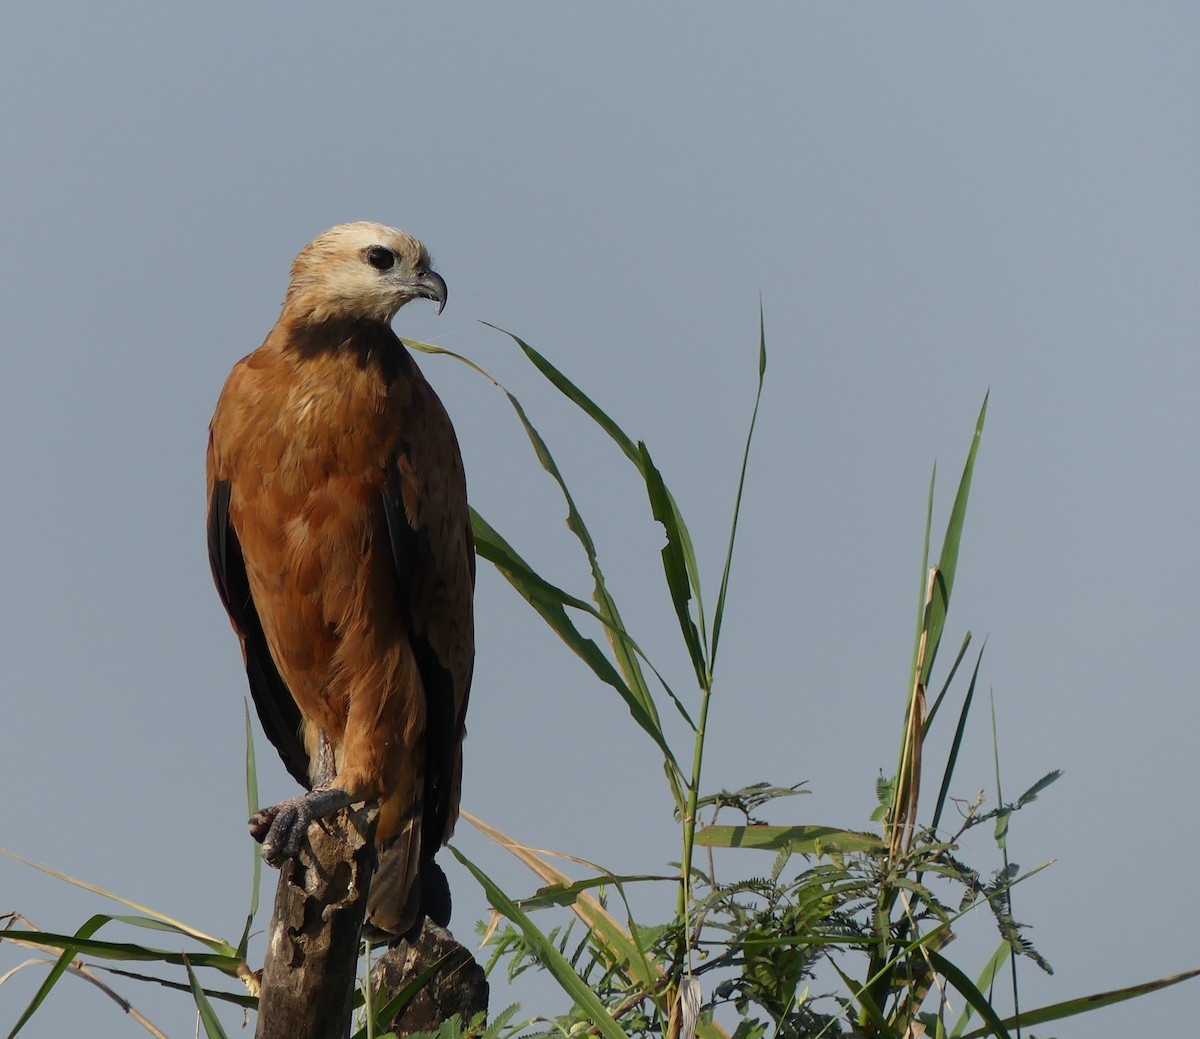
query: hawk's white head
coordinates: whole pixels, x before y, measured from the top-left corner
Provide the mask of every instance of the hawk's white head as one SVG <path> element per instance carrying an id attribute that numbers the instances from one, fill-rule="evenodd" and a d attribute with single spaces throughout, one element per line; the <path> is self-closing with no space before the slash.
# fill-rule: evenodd
<path id="1" fill-rule="evenodd" d="M 387 324 L 400 308 L 415 298 L 436 300 L 440 314 L 447 299 L 446 283 L 432 268 L 428 252 L 420 242 L 400 230 L 370 221 L 341 224 L 321 234 L 301 251 L 292 265 L 291 279 L 284 308 L 285 314 L 315 322 L 338 318 L 376 320 Z"/>

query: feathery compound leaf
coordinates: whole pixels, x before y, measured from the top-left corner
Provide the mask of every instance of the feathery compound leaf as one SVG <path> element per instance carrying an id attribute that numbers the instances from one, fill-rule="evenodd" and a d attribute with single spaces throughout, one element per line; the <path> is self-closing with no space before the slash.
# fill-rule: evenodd
<path id="1" fill-rule="evenodd" d="M 1016 808 L 1021 808 L 1035 800 L 1039 794 L 1062 776 L 1061 770 L 1055 770 L 1042 777 L 1019 797 L 1016 804 Z"/>

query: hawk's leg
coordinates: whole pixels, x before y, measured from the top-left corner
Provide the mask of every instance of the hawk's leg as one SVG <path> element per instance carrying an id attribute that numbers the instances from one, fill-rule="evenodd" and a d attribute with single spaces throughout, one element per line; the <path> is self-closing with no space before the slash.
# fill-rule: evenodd
<path id="1" fill-rule="evenodd" d="M 297 857 L 310 823 L 334 814 L 351 803 L 347 794 L 340 790 L 328 788 L 337 774 L 332 743 L 324 732 L 318 735 L 316 760 L 312 778 L 314 788 L 307 794 L 261 810 L 248 821 L 252 836 L 263 845 L 262 855 L 265 861 L 274 866 L 280 865 L 284 859 Z"/>

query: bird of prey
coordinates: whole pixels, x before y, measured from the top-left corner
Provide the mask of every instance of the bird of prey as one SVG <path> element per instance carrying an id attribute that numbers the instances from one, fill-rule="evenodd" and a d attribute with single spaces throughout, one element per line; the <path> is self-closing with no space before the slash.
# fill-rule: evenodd
<path id="1" fill-rule="evenodd" d="M 238 362 L 224 385 L 211 423 L 207 462 L 209 556 L 218 591 L 241 643 L 251 693 L 264 728 L 289 771 L 309 792 L 259 812 L 249 823 L 269 864 L 297 855 L 310 823 L 353 803 L 379 802 L 378 864 L 368 898 L 367 925 L 386 935 L 415 934 L 426 917 L 445 926 L 450 914 L 449 888 L 433 856 L 449 837 L 458 816 L 465 717 L 474 659 L 473 606 L 475 560 L 460 450 L 449 416 L 390 325 L 399 308 L 419 297 L 445 305 L 447 288 L 420 242 L 394 228 L 364 221 L 338 226 L 320 235 L 297 255 L 280 317 L 261 347 Z"/>

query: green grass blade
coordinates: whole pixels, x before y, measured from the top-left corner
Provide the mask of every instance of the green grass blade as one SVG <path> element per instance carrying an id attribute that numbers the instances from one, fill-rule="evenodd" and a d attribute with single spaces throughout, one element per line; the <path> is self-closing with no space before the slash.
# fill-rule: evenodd
<path id="1" fill-rule="evenodd" d="M 638 725 L 649 734 L 662 752 L 669 767 L 678 772 L 679 767 L 667 742 L 656 713 L 646 709 L 646 705 L 634 692 L 594 641 L 581 634 L 563 608 L 570 605 L 596 616 L 596 611 L 588 604 L 571 596 L 542 579 L 516 551 L 479 513 L 472 509 L 471 516 L 477 554 L 494 565 L 519 594 L 538 612 L 554 632 L 590 667 L 594 674 L 620 694 Z"/>
<path id="2" fill-rule="evenodd" d="M 190 985 L 169 980 L 161 977 L 113 967 L 92 962 L 88 964 L 90 970 L 122 977 L 144 983 L 152 983 L 173 991 L 190 992 Z M 244 1009 L 255 1009 L 258 1005 L 258 999 L 245 992 L 229 992 L 207 988 L 202 988 L 203 993 L 211 1000 L 218 1000 L 229 1003 Z"/>
<path id="3" fill-rule="evenodd" d="M 960 648 L 936 698 L 926 714 L 924 728 L 927 735 L 940 706 L 948 692 L 973 638 L 972 634 L 969 630 L 964 636 Z"/>
<path id="4" fill-rule="evenodd" d="M 699 610 L 699 591 L 692 579 L 691 571 L 694 567 L 694 554 L 690 549 L 690 541 L 685 528 L 680 525 L 678 513 L 662 479 L 644 443 L 639 441 L 647 490 L 654 518 L 662 524 L 666 534 L 666 543 L 661 551 L 665 576 L 682 635 L 699 684 L 703 689 L 709 686 L 711 677 L 696 622 L 692 618 L 690 604 L 694 590 Z M 693 560 L 690 567 L 688 561 L 689 552 Z"/>
<path id="5" fill-rule="evenodd" d="M 541 354 L 517 336 L 490 325 L 513 339 L 543 376 L 605 431 L 638 470 L 644 480 L 650 480 L 646 471 L 642 445 L 636 445 L 604 411 L 585 393 Z M 702 598 L 700 594 L 699 571 L 689 533 L 678 506 L 670 492 L 663 486 L 667 506 L 673 517 L 673 524 L 681 534 L 680 543 L 687 572 L 696 594 L 700 644 L 707 648 L 707 630 L 704 620 Z M 659 474 L 658 483 L 663 483 Z"/>
<path id="6" fill-rule="evenodd" d="M 963 738 L 968 717 L 973 701 L 983 653 L 986 646 L 986 641 L 978 655 L 959 716 L 958 721 L 940 786 L 935 808 L 930 826 L 934 831 L 938 828 L 944 807 L 949 795 L 949 790 Z"/>
<path id="7" fill-rule="evenodd" d="M 366 1039 L 373 1029 L 381 1028 L 384 1022 L 390 1021 L 409 1005 L 416 996 L 443 966 L 447 963 L 454 953 L 448 953 L 411 979 L 380 1008 L 374 1012 L 371 1028 L 366 1025 L 354 1033 L 353 1039 Z"/>
<path id="8" fill-rule="evenodd" d="M 764 385 L 766 367 L 765 326 L 762 304 L 760 299 L 760 341 L 757 389 L 739 475 L 729 539 L 721 582 L 713 618 L 710 657 L 710 668 L 715 667 L 715 660 L 724 611 L 742 498 L 752 441 Z"/>
<path id="9" fill-rule="evenodd" d="M 1006 1019 L 1002 1024 L 1012 1028 L 1026 1028 L 1089 1012 L 1127 1000 L 1140 997 L 1200 976 L 1200 969 L 1193 969 L 1182 973 L 1127 987 L 1075 998 L 1024 1012 Z M 990 1034 L 990 1029 L 980 1028 L 962 1035 L 962 1039 L 975 1039 Z"/>
<path id="10" fill-rule="evenodd" d="M 536 954 L 541 962 L 575 1004 L 588 1014 L 596 1031 L 609 1039 L 628 1039 L 627 1033 L 615 1022 L 593 990 L 575 972 L 556 946 L 486 874 L 454 847 L 450 846 L 451 852 L 475 878 L 484 890 L 490 904 L 521 931 L 527 944 Z"/>
<path id="11" fill-rule="evenodd" d="M 594 597 L 618 666 L 628 687 L 649 715 L 657 718 L 657 712 L 639 663 L 639 656 L 653 670 L 671 699 L 690 725 L 695 728 L 683 706 L 657 670 L 628 637 L 614 600 L 607 589 L 594 544 L 562 476 L 543 439 L 530 421 L 518 398 L 482 367 L 464 356 L 444 348 L 412 340 L 403 340 L 406 346 L 425 353 L 448 356 L 465 364 L 486 378 L 503 392 L 519 418 L 542 466 L 555 480 L 568 505 L 568 527 L 581 543 L 588 558 L 594 581 Z M 615 422 L 533 348 L 510 333 L 504 333 L 512 338 L 550 381 L 603 427 L 629 457 L 637 458 L 632 443 Z"/>
<path id="12" fill-rule="evenodd" d="M 991 991 L 997 975 L 1012 955 L 1012 949 L 1008 941 L 1002 941 L 985 966 L 975 984 L 976 989 L 982 992 Z M 968 1003 L 949 1034 L 953 1037 L 960 1037 L 972 1018 L 974 1011 L 973 1007 Z"/>
<path id="13" fill-rule="evenodd" d="M 945 533 L 938 562 L 939 574 L 931 612 L 928 648 L 921 677 L 922 684 L 927 684 L 943 630 L 956 571 L 964 522 L 974 468 L 988 406 L 988 395 L 985 394 L 964 468 Z"/>
<path id="14" fill-rule="evenodd" d="M 926 949 L 931 965 L 956 989 L 989 1026 L 981 1034 L 990 1034 L 1002 1039 L 1010 1039 L 1009 1032 L 987 999 L 962 970 L 941 954 L 931 949 Z"/>
<path id="15" fill-rule="evenodd" d="M 585 552 L 593 578 L 593 597 L 597 607 L 596 614 L 603 624 L 619 668 L 628 686 L 657 724 L 657 710 L 648 688 L 638 660 L 639 651 L 632 644 L 633 640 L 627 635 L 615 601 L 609 592 L 599 561 L 595 544 L 561 472 L 543 438 L 530 421 L 522 405 L 514 395 L 505 391 L 523 426 L 541 466 L 556 482 L 567 506 L 567 527 L 576 537 Z"/>
<path id="16" fill-rule="evenodd" d="M 92 884 L 78 879 L 54 869 L 31 861 L 7 849 L 0 847 L 0 852 L 28 866 L 72 885 L 113 900 L 150 917 L 171 925 L 181 933 L 190 937 L 212 949 L 226 951 L 231 954 L 235 951 L 229 944 L 221 939 L 208 935 L 180 921 Z"/>
<path id="17" fill-rule="evenodd" d="M 228 1038 L 217 1017 L 213 1008 L 198 981 L 186 956 L 184 962 L 194 1001 L 196 1005 L 200 1020 L 203 1024 L 207 1039 L 228 1039 Z"/>
<path id="18" fill-rule="evenodd" d="M 514 340 L 530 361 L 548 381 L 606 432 L 628 458 L 641 471 L 641 462 L 636 444 L 620 428 L 593 400 L 535 349 L 517 336 L 494 325 L 488 325 Z"/>
<path id="19" fill-rule="evenodd" d="M 677 885 L 679 881 L 678 876 L 639 874 L 625 875 L 605 874 L 576 881 L 548 884 L 538 889 L 532 896 L 517 900 L 515 904 L 524 910 L 534 910 L 552 907 L 567 907 L 573 905 L 582 893 L 593 889 L 612 886 L 621 890 L 626 884 L 648 882 L 664 882 Z"/>
<path id="20" fill-rule="evenodd" d="M 259 811 L 259 802 L 253 734 L 248 702 L 244 699 L 246 749 L 245 758 L 245 775 L 248 815 L 247 819 L 252 817 Z M 239 955 L 244 958 L 247 951 L 250 932 L 259 907 L 262 862 L 257 843 L 251 840 L 252 858 L 252 878 L 250 902 L 243 932 L 237 947 Z"/>
<path id="21" fill-rule="evenodd" d="M 212 968 L 236 977 L 241 958 L 230 955 L 208 954 L 187 954 L 151 948 L 131 943 L 105 941 L 45 931 L 6 930 L 0 935 L 3 939 L 71 951 L 76 954 L 82 953 L 110 960 L 156 962 L 183 965 L 185 958 L 196 965 Z"/>
<path id="22" fill-rule="evenodd" d="M 13 1039 L 40 1007 L 58 981 L 66 971 L 76 954 L 73 950 L 65 950 L 59 957 L 30 1002 L 8 1035 L 7 1039 Z M 110 918 L 101 913 L 92 917 L 77 930 L 76 936 L 82 938 L 90 938 L 100 926 L 107 922 Z M 0 941 L 4 936 L 10 932 L 0 932 Z"/>
<path id="23" fill-rule="evenodd" d="M 695 835 L 695 844 L 709 847 L 748 848 L 777 852 L 785 849 L 793 853 L 817 855 L 841 852 L 877 852 L 885 849 L 887 844 L 876 835 L 817 825 L 781 826 L 755 824 L 751 825 L 712 825 L 699 830 Z"/>
<path id="24" fill-rule="evenodd" d="M 912 662 L 909 671 L 908 689 L 910 694 L 917 678 L 916 671 L 920 663 L 920 650 L 926 617 L 926 600 L 933 511 L 937 470 L 936 461 L 932 469 L 927 498 L 927 512 L 923 538 L 922 561 L 920 571 L 921 576 L 918 597 L 917 622 L 913 648 Z"/>

